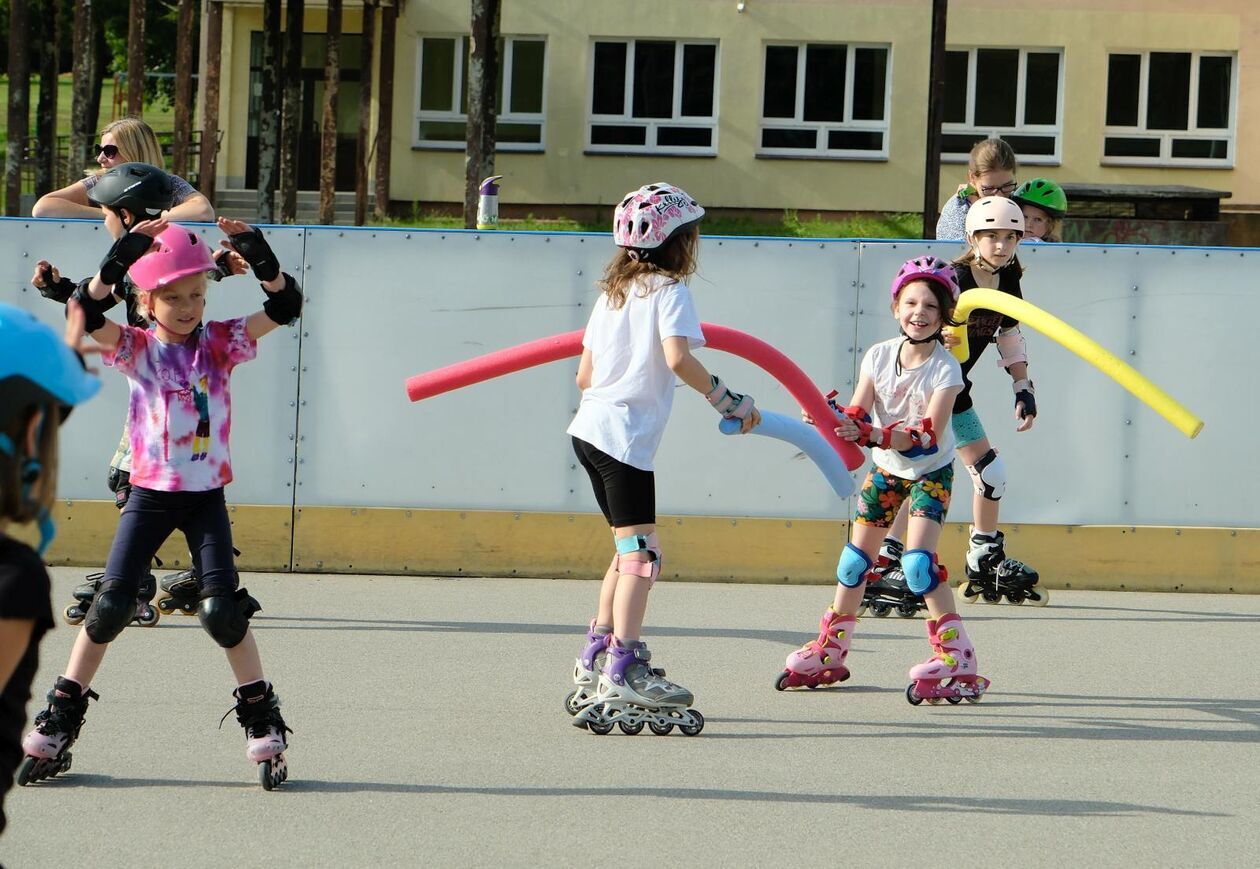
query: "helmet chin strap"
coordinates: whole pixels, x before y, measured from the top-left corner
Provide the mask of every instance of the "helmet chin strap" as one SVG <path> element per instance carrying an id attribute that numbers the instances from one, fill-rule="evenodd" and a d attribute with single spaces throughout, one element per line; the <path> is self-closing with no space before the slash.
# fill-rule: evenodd
<path id="1" fill-rule="evenodd" d="M 983 271 L 989 274 L 995 274 L 1000 270 L 1001 266 L 993 266 L 986 260 L 980 252 L 978 244 L 973 244 L 971 249 L 975 260 L 974 264 Z"/>

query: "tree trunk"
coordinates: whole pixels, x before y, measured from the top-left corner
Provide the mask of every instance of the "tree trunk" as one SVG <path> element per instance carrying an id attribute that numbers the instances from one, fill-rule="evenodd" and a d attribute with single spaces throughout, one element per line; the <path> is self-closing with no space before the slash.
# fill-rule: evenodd
<path id="1" fill-rule="evenodd" d="M 363 8 L 361 82 L 359 125 L 356 149 L 355 224 L 362 226 L 366 221 L 367 192 L 370 154 L 369 141 L 371 114 L 371 99 L 372 95 L 376 5 L 374 0 L 365 0 Z"/>
<path id="2" fill-rule="evenodd" d="M 41 3 L 39 44 L 40 58 L 40 82 L 36 115 L 36 143 L 35 151 L 37 158 L 35 181 L 35 194 L 37 198 L 60 186 L 56 182 L 57 169 L 56 165 L 57 151 L 56 131 L 61 9 L 60 0 L 45 0 Z"/>
<path id="3" fill-rule="evenodd" d="M 475 228 L 481 178 L 494 174 L 496 139 L 496 108 L 494 104 L 499 64 L 497 46 L 500 0 L 472 0 L 471 39 L 472 43 L 469 63 L 467 135 L 465 170 L 464 228 Z"/>
<path id="4" fill-rule="evenodd" d="M 194 0 L 179 0 L 178 8 L 175 68 L 173 158 L 172 172 L 180 177 L 187 175 L 192 103 L 192 59 L 194 23 Z"/>
<path id="5" fill-rule="evenodd" d="M 100 112 L 106 58 L 109 56 L 109 49 L 105 39 L 104 20 L 99 16 L 94 16 L 89 76 L 90 92 L 88 107 L 88 139 L 94 139 L 99 128 Z"/>
<path id="6" fill-rule="evenodd" d="M 264 0 L 260 114 L 258 120 L 258 167 L 257 200 L 258 220 L 263 223 L 273 223 L 275 215 L 275 192 L 277 187 L 279 122 L 279 66 L 281 50 L 281 0 Z"/>
<path id="7" fill-rule="evenodd" d="M 333 224 L 335 220 L 335 186 L 337 130 L 337 107 L 340 76 L 340 42 L 342 18 L 342 0 L 328 0 L 326 67 L 325 72 L 325 89 L 321 122 L 321 151 L 320 174 L 319 218 L 320 224 Z"/>
<path id="8" fill-rule="evenodd" d="M 390 197 L 390 162 L 392 142 L 392 113 L 397 12 L 397 0 L 380 0 L 382 11 L 380 47 L 378 109 L 377 126 L 374 148 L 376 157 L 374 213 L 377 219 L 387 217 Z"/>
<path id="9" fill-rule="evenodd" d="M 222 29 L 222 4 L 216 0 L 206 0 L 206 55 L 204 64 L 205 78 L 201 84 L 202 88 L 203 112 L 198 181 L 199 190 L 213 205 L 215 196 L 217 161 L 221 67 Z"/>
<path id="10" fill-rule="evenodd" d="M 297 199 L 297 185 L 296 172 L 299 149 L 299 120 L 301 112 L 301 82 L 302 48 L 304 28 L 304 0 L 288 0 L 285 34 L 284 81 L 280 136 L 280 220 L 290 224 L 296 221 Z"/>
<path id="11" fill-rule="evenodd" d="M 81 178 L 88 159 L 89 146 L 93 133 L 92 123 L 90 117 L 92 54 L 94 27 L 93 5 L 91 0 L 75 3 L 73 25 L 71 134 L 66 170 L 67 184 Z"/>
<path id="12" fill-rule="evenodd" d="M 28 0 L 10 0 L 9 18 L 7 139 L 5 166 L 5 216 L 19 216 L 21 207 L 22 171 L 29 130 L 29 62 L 28 47 L 31 41 L 28 31 L 29 19 Z"/>
<path id="13" fill-rule="evenodd" d="M 128 35 L 127 100 L 127 114 L 137 118 L 142 117 L 145 76 L 145 30 L 146 4 L 145 0 L 130 0 Z"/>

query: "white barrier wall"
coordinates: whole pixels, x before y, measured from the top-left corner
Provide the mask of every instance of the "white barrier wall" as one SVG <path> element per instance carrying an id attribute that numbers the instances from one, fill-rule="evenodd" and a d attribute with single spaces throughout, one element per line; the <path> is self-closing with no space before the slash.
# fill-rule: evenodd
<path id="1" fill-rule="evenodd" d="M 285 268 L 299 275 L 309 300 L 299 328 L 275 332 L 234 376 L 233 482 L 228 499 L 238 504 L 415 507 L 594 512 L 595 504 L 563 432 L 578 401 L 574 362 L 560 362 L 411 405 L 402 384 L 409 375 L 531 339 L 582 328 L 597 294 L 593 285 L 613 248 L 607 236 L 274 226 L 267 232 Z M 1249 442 L 1260 424 L 1253 379 L 1257 250 L 1092 246 L 1022 247 L 1025 298 L 1077 327 L 1128 361 L 1207 422 L 1193 442 L 1081 359 L 1026 328 L 1040 415 L 1033 431 L 1015 435 L 1010 381 L 990 350 L 974 371 L 978 412 L 1011 472 L 1003 520 L 1022 523 L 1260 527 L 1260 500 L 1244 496 L 1260 468 Z M 705 238 L 700 275 L 691 283 L 702 319 L 748 331 L 785 351 L 825 390 L 834 384 L 847 398 L 862 351 L 896 332 L 888 307 L 887 283 L 902 260 L 928 250 L 949 257 L 957 244 Z M 657 462 L 660 513 L 846 519 L 853 505 L 839 502 L 812 466 L 777 441 L 720 436 L 712 409 L 683 387 Z M 46 258 L 76 279 L 93 271 L 110 243 L 99 223 L 27 220 L 0 220 L 0 298 L 60 323 L 62 308 L 42 299 L 29 283 L 37 259 Z M 60 493 L 67 499 L 106 499 L 103 479 L 121 427 L 126 401 L 123 377 L 106 370 L 103 396 L 75 413 L 65 429 Z M 703 362 L 766 409 L 795 414 L 795 403 L 775 381 L 746 361 L 704 350 Z M 211 288 L 210 317 L 221 319 L 256 311 L 263 297 L 252 278 L 233 278 Z M 958 467 L 952 522 L 967 519 L 969 480 Z"/>

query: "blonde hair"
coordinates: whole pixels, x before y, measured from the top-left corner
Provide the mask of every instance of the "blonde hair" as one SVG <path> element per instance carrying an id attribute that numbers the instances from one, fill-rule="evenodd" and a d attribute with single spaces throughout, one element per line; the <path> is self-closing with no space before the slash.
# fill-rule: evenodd
<path id="1" fill-rule="evenodd" d="M 165 171 L 165 159 L 155 133 L 151 127 L 141 119 L 134 117 L 124 117 L 111 122 L 101 129 L 99 136 L 111 135 L 124 162 L 137 162 L 149 164 Z M 102 175 L 106 170 L 99 167 L 94 170 L 87 170 L 86 175 Z"/>
<path id="2" fill-rule="evenodd" d="M 199 283 L 201 291 L 205 295 L 208 289 L 208 278 L 206 273 L 197 273 L 183 276 L 162 287 L 151 290 L 135 287 L 135 314 L 144 321 L 150 324 L 154 322 L 152 307 L 153 296 L 174 288 L 189 278 L 195 278 Z"/>
<path id="3" fill-rule="evenodd" d="M 25 412 L 14 415 L 4 433 L 14 445 L 22 445 L 18 452 L 23 452 L 30 422 L 41 409 L 44 415 L 39 431 L 36 456 L 41 466 L 38 478 L 38 498 L 32 503 L 23 498 L 24 483 L 22 478 L 24 461 L 6 451 L 0 451 L 0 518 L 22 523 L 34 521 L 42 510 L 51 508 L 55 500 L 58 469 L 58 436 L 60 421 L 60 409 L 51 404 L 29 406 Z"/>
<path id="4" fill-rule="evenodd" d="M 625 248 L 619 248 L 605 268 L 603 278 L 596 284 L 608 298 L 612 308 L 619 309 L 624 306 L 631 285 L 643 278 L 655 274 L 665 275 L 673 283 L 682 282 L 696 272 L 698 263 L 699 236 L 698 225 L 693 224 L 660 247 L 651 251 L 651 261 L 638 258 Z M 648 295 L 654 288 L 654 284 L 646 283 L 641 292 L 642 297 Z"/>
<path id="5" fill-rule="evenodd" d="M 1042 241 L 1058 243 L 1062 243 L 1061 230 L 1064 219 L 1050 216 L 1048 220 L 1048 229 L 1042 237 Z"/>
<path id="6" fill-rule="evenodd" d="M 1018 168 L 1017 158 L 1014 151 L 1006 141 L 999 138 L 988 138 L 975 143 L 969 154 L 968 169 L 970 177 L 977 177 L 991 172 L 1004 170 L 1015 174 Z"/>

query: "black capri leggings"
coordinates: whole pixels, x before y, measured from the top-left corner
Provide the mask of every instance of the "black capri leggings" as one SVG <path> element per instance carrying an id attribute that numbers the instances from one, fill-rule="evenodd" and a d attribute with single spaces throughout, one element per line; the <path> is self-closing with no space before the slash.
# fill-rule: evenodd
<path id="1" fill-rule="evenodd" d="M 99 591 L 120 590 L 134 596 L 154 554 L 176 528 L 183 531 L 199 578 L 202 598 L 233 592 L 237 585 L 230 523 L 223 488 L 200 492 L 164 492 L 134 486 L 121 515 Z"/>
<path id="2" fill-rule="evenodd" d="M 572 441 L 577 458 L 589 475 L 597 503 L 611 527 L 623 527 L 656 523 L 655 504 L 654 474 L 628 465 L 617 460 L 577 437 L 573 437 Z"/>

